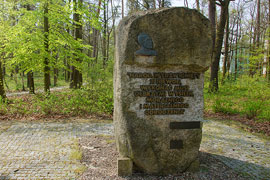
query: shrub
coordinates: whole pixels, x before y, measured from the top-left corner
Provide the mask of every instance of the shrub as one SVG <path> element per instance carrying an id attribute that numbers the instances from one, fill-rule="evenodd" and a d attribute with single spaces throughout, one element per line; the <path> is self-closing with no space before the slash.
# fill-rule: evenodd
<path id="1" fill-rule="evenodd" d="M 259 100 L 248 100 L 244 102 L 243 106 L 243 110 L 247 118 L 250 119 L 254 118 L 260 113 L 263 106 L 263 102 Z"/>
<path id="2" fill-rule="evenodd" d="M 265 78 L 264 77 L 256 76 L 252 78 L 247 75 L 243 75 L 236 80 L 236 81 L 228 79 L 223 84 L 219 86 L 219 92 L 215 93 L 208 93 L 208 82 L 206 81 L 204 92 L 205 94 L 205 110 L 211 110 L 214 112 L 219 112 L 227 114 L 232 114 L 239 113 L 245 116 L 250 119 L 254 118 L 255 119 L 265 121 L 265 120 L 270 121 L 270 87 Z"/>
<path id="3" fill-rule="evenodd" d="M 270 121 L 270 107 L 264 109 L 260 112 L 262 113 L 259 113 L 257 117 L 259 118 L 257 119 L 263 120 Z"/>
<path id="4" fill-rule="evenodd" d="M 215 99 L 213 104 L 212 107 L 213 112 L 217 113 L 218 112 L 224 113 L 227 114 L 236 114 L 237 112 L 237 110 L 233 109 L 233 102 L 228 99 L 225 98 L 221 96 L 217 96 Z"/>

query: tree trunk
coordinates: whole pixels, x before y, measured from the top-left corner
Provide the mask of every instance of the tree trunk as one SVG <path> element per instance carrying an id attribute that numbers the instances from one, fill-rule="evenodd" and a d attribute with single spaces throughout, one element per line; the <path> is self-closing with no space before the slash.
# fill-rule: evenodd
<path id="1" fill-rule="evenodd" d="M 77 30 L 75 31 L 77 32 L 76 36 L 76 40 L 80 40 L 78 39 L 82 40 L 83 38 L 83 34 L 82 19 L 82 15 L 79 14 L 78 19 L 79 17 L 78 22 L 80 22 L 80 25 L 79 25 Z M 78 71 L 78 83 L 77 88 L 81 88 L 83 83 L 82 72 L 80 71 Z M 83 0 L 79 0 L 78 5 L 78 7 L 81 11 L 83 8 Z M 82 60 L 79 58 L 76 60 L 79 61 L 81 64 Z M 82 53 L 83 50 L 81 49 L 78 50 Z"/>
<path id="2" fill-rule="evenodd" d="M 70 64 L 70 56 L 68 56 L 70 55 L 66 56 L 65 61 L 65 66 L 66 64 L 65 71 L 65 81 L 68 82 L 69 82 L 71 78 L 71 74 L 70 72 L 71 68 L 69 62 Z M 71 32 L 71 31 L 68 27 L 67 29 L 67 32 L 70 36 Z M 69 4 L 71 4 L 71 0 L 68 1 L 69 5 L 68 4 L 69 9 L 71 9 L 71 5 Z M 70 49 L 70 47 L 68 46 L 65 48 Z"/>
<path id="3" fill-rule="evenodd" d="M 212 26 L 211 30 L 212 28 L 212 39 L 213 43 L 212 48 L 213 52 L 212 50 L 212 62 L 213 60 L 214 52 L 215 48 L 213 47 L 215 47 L 216 31 L 216 9 L 215 0 L 209 0 L 209 18 Z"/>
<path id="4" fill-rule="evenodd" d="M 29 94 L 34 94 L 35 93 L 34 82 L 34 76 L 33 71 L 29 71 L 27 74 L 27 82 L 29 90 Z"/>
<path id="5" fill-rule="evenodd" d="M 59 71 L 58 70 L 57 64 L 58 58 L 58 53 L 56 53 L 56 51 L 55 49 L 54 52 L 55 53 L 57 54 L 55 56 L 54 55 L 53 68 L 53 85 L 54 87 L 57 86 L 58 74 Z"/>
<path id="6" fill-rule="evenodd" d="M 209 0 L 209 8 L 208 6 L 209 13 L 209 17 L 211 24 L 212 28 L 211 26 L 212 34 L 212 49 L 211 62 L 213 63 L 214 60 L 215 50 L 216 33 L 216 7 L 215 0 Z M 209 89 L 211 90 L 213 85 L 211 84 L 211 80 L 210 82 Z M 211 67 L 211 73 L 212 71 L 212 65 Z"/>
<path id="7" fill-rule="evenodd" d="M 256 56 L 260 55 L 259 54 L 258 49 L 259 51 L 260 45 L 260 9 L 261 5 L 260 0 L 257 0 L 257 9 L 256 24 Z M 261 67 L 260 65 L 261 59 L 258 59 L 256 65 L 256 71 L 254 72 L 255 74 L 257 70 L 258 72 L 259 70 L 260 74 L 261 76 L 261 71 L 260 67 Z"/>
<path id="8" fill-rule="evenodd" d="M 235 27 L 234 29 L 236 22 L 236 18 L 233 18 L 233 21 L 231 27 L 231 34 L 229 40 L 230 38 L 229 49 L 230 55 L 228 55 L 227 64 L 227 79 L 230 79 L 230 74 L 231 60 L 233 59 L 234 53 L 233 45 L 234 43 L 234 31 Z"/>
<path id="9" fill-rule="evenodd" d="M 95 58 L 95 62 L 97 62 L 98 56 L 98 45 L 99 31 L 97 29 L 93 28 L 93 42 L 92 47 L 93 45 L 93 50 L 92 57 Z M 96 17 L 99 18 L 100 11 L 101 7 L 101 0 L 99 0 L 97 12 Z M 122 19 L 124 14 L 123 13 L 123 9 L 122 10 Z M 123 0 L 122 3 L 124 3 Z M 123 5 L 122 7 L 123 8 Z"/>
<path id="10" fill-rule="evenodd" d="M 226 28 L 225 40 L 224 45 L 224 55 L 223 68 L 222 85 L 224 82 L 227 69 L 228 56 L 229 44 L 229 36 L 230 32 L 229 25 L 229 13 L 227 17 Z"/>
<path id="11" fill-rule="evenodd" d="M 226 1 L 221 1 L 221 11 L 220 18 L 217 30 L 217 34 L 216 38 L 214 54 L 214 59 L 211 66 L 211 70 L 210 81 L 209 90 L 210 92 L 214 92 L 218 91 L 218 75 L 220 58 L 222 46 L 223 42 L 224 32 L 225 27 L 228 14 L 228 8 L 230 1 L 231 0 L 224 0 Z M 211 19 L 210 20 L 211 22 Z"/>
<path id="12" fill-rule="evenodd" d="M 122 0 L 122 20 L 124 17 L 124 0 Z M 101 0 L 98 1 L 101 2 Z M 99 7 L 100 7 L 100 6 L 99 5 Z"/>
<path id="13" fill-rule="evenodd" d="M 3 74 L 3 79 L 4 85 L 5 85 L 7 90 L 10 90 L 6 80 L 5 78 L 5 74 Z"/>
<path id="14" fill-rule="evenodd" d="M 76 84 L 78 83 L 74 81 L 76 81 L 76 79 L 78 79 L 75 73 L 76 70 L 74 66 L 71 66 L 71 70 L 70 74 L 71 72 L 70 77 L 70 87 L 71 89 L 75 88 L 75 84 Z"/>
<path id="15" fill-rule="evenodd" d="M 106 10 L 107 12 L 106 4 L 107 4 L 105 0 L 104 2 L 103 13 L 104 17 L 103 20 L 104 24 L 103 31 L 103 41 L 102 45 L 103 45 L 102 51 L 103 59 L 103 68 L 105 68 L 107 60 L 107 43 L 106 45 L 107 41 L 107 18 L 106 13 L 107 15 Z"/>
<path id="16" fill-rule="evenodd" d="M 238 44 L 240 44 L 239 50 L 239 54 L 238 61 L 239 65 L 238 68 L 238 72 L 241 73 L 242 71 L 243 54 L 242 39 L 242 16 L 243 18 L 242 14 L 243 15 L 242 11 L 239 12 L 239 18 L 238 16 L 239 20 L 239 25 L 238 40 Z M 240 40 L 240 43 L 239 42 Z"/>
<path id="17" fill-rule="evenodd" d="M 27 91 L 25 90 L 24 79 L 24 70 L 21 74 L 22 87 L 22 91 Z"/>
<path id="18" fill-rule="evenodd" d="M 269 9 L 268 13 L 269 11 L 268 16 L 268 70 L 267 75 L 268 79 L 267 77 L 269 84 L 270 82 L 270 0 L 268 2 L 268 11 Z"/>
<path id="19" fill-rule="evenodd" d="M 196 7 L 199 12 L 200 12 L 200 4 L 199 0 L 196 0 Z"/>
<path id="20" fill-rule="evenodd" d="M 260 74 L 261 72 L 261 74 L 265 79 L 267 76 L 266 70 L 267 64 L 267 52 L 264 50 L 267 48 L 267 44 L 266 44 L 267 42 L 265 38 L 266 38 L 266 33 L 265 30 L 262 34 L 261 38 L 262 46 L 262 51 L 263 49 L 262 53 L 264 54 L 264 58 L 263 56 L 262 61 L 260 64 L 261 68 Z"/>
<path id="21" fill-rule="evenodd" d="M 27 86 L 29 89 L 29 94 L 33 94 L 35 93 L 34 82 L 34 74 L 32 70 L 28 72 L 27 75 Z M 32 9 L 31 10 L 31 5 L 29 4 L 27 4 L 26 9 L 27 7 L 27 11 L 31 11 Z"/>
<path id="22" fill-rule="evenodd" d="M 113 5 L 112 1 L 114 0 L 111 0 L 111 4 L 112 18 L 112 25 L 113 37 L 114 47 L 116 43 L 116 39 L 115 41 L 116 38 L 115 25 L 115 12 L 113 10 Z"/>
<path id="23" fill-rule="evenodd" d="M 19 67 L 17 66 L 15 66 L 15 69 L 13 77 L 14 75 L 14 79 L 16 87 L 18 87 L 18 78 L 17 78 L 19 71 Z"/>
<path id="24" fill-rule="evenodd" d="M 58 74 L 58 68 L 54 68 L 54 86 L 57 86 Z"/>
<path id="25" fill-rule="evenodd" d="M 1 99 L 5 100 L 6 99 L 5 88 L 4 90 L 3 76 L 3 70 L 2 63 L 0 60 L 0 93 Z"/>
<path id="26" fill-rule="evenodd" d="M 44 92 L 49 93 L 50 91 L 50 75 L 49 58 L 49 27 L 48 12 L 49 8 L 48 7 L 48 1 L 46 1 L 44 7 L 44 44 L 45 50 L 44 67 Z"/>
<path id="27" fill-rule="evenodd" d="M 188 1 L 186 0 L 184 0 L 184 6 L 188 8 Z"/>
<path id="28" fill-rule="evenodd" d="M 106 47 L 107 45 L 106 50 L 106 65 L 107 63 L 107 62 L 109 59 L 110 43 L 110 35 L 112 31 L 111 31 L 113 28 L 114 24 L 113 23 L 111 28 L 112 28 L 109 32 L 109 25 L 108 27 L 109 21 L 109 0 L 107 0 L 107 9 L 106 13 L 107 21 L 106 30 L 107 28 L 107 36 Z M 112 20 L 113 18 L 113 13 L 112 15 Z"/>
<path id="29" fill-rule="evenodd" d="M 82 39 L 82 26 L 81 22 L 82 16 L 79 14 L 78 9 L 82 9 L 83 0 L 74 0 L 74 8 L 75 14 L 74 12 L 74 17 L 73 17 L 75 22 L 80 23 L 75 25 L 75 40 L 79 40 Z M 70 87 L 76 89 L 81 88 L 82 84 L 82 74 L 78 69 L 77 67 L 73 66 L 72 69 L 72 78 Z M 81 62 L 81 60 L 78 56 L 76 59 L 77 62 Z M 80 48 L 79 47 L 78 52 L 82 52 L 82 49 Z"/>
<path id="30" fill-rule="evenodd" d="M 231 41 L 230 46 L 230 53 L 231 51 L 230 55 L 231 53 L 230 57 L 227 62 L 227 79 L 230 79 L 230 73 L 231 61 L 233 57 L 234 53 L 232 46 L 233 39 L 231 39 L 230 43 Z"/>
<path id="31" fill-rule="evenodd" d="M 161 7 L 165 7 L 165 0 L 161 0 Z"/>
<path id="32" fill-rule="evenodd" d="M 234 72 L 234 79 L 235 81 L 237 77 L 238 65 L 238 40 L 239 26 L 239 12 L 238 10 L 237 21 L 236 30 L 236 34 L 235 49 L 236 50 L 235 53 L 234 61 L 235 59 L 234 64 L 235 65 Z"/>
<path id="33" fill-rule="evenodd" d="M 252 10 L 251 8 L 251 14 L 250 12 L 251 20 L 251 25 L 250 34 L 249 49 L 249 56 L 254 56 L 255 54 L 255 48 L 256 32 L 256 28 L 254 24 L 254 18 L 255 6 Z M 254 73 L 254 63 L 253 61 L 249 61 L 249 76 L 252 77 L 253 77 Z M 254 33 L 252 33 L 253 31 L 254 28 Z"/>
<path id="34" fill-rule="evenodd" d="M 63 75 L 66 82 L 67 80 L 67 68 L 66 70 L 67 66 L 67 62 L 66 55 L 64 59 L 63 59 L 65 67 L 64 69 L 63 67 Z"/>
<path id="35" fill-rule="evenodd" d="M 68 70 L 67 73 L 67 81 L 71 81 L 71 77 L 72 73 L 71 74 L 72 68 L 68 63 L 67 65 Z"/>
<path id="36" fill-rule="evenodd" d="M 156 9 L 156 0 L 153 0 L 153 9 Z"/>

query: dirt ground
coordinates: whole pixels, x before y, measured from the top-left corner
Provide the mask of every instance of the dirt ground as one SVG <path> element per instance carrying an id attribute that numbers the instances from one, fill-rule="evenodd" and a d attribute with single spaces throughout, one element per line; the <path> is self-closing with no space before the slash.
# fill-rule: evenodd
<path id="1" fill-rule="evenodd" d="M 201 163 L 200 166 L 200 171 L 196 173 L 184 173 L 177 176 L 171 176 L 173 175 L 165 176 L 154 176 L 142 174 L 135 174 L 131 177 L 117 177 L 117 159 L 118 155 L 115 144 L 114 137 L 110 136 L 89 136 L 80 139 L 79 143 L 81 148 L 83 152 L 83 156 L 81 161 L 86 167 L 85 172 L 77 179 L 84 180 L 101 180 L 105 179 L 112 180 L 167 180 L 185 180 L 189 179 L 200 180 L 210 180 L 208 179 L 222 180 L 226 179 L 231 180 L 235 179 L 240 180 L 248 179 L 240 175 L 235 172 L 229 168 L 220 161 L 214 158 L 211 154 L 204 152 L 200 152 L 199 157 Z"/>

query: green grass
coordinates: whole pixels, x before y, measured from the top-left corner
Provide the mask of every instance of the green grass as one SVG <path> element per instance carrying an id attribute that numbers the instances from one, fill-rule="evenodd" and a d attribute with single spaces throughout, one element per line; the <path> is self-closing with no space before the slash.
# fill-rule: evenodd
<path id="1" fill-rule="evenodd" d="M 235 81 L 231 80 L 227 80 L 224 84 L 219 86 L 219 91 L 216 93 L 208 93 L 208 87 L 209 83 L 205 84 L 204 94 L 205 102 L 205 111 L 211 111 L 215 113 L 219 112 L 227 114 L 239 114 L 248 118 L 249 119 L 254 119 L 258 121 L 270 121 L 270 86 L 264 77 L 256 77 L 252 78 L 245 75 L 240 77 Z"/>
<path id="2" fill-rule="evenodd" d="M 10 76 L 10 72 L 5 75 L 5 90 L 8 92 L 13 92 L 22 91 L 23 83 L 24 81 L 24 86 L 26 91 L 28 91 L 27 84 L 27 77 L 25 74 L 23 78 L 18 74 L 17 75 L 13 75 L 13 77 Z M 35 73 L 34 76 L 35 90 L 43 89 L 44 88 L 43 75 L 40 73 Z M 69 84 L 69 83 L 65 81 L 63 76 L 60 74 L 57 81 L 57 86 L 55 87 L 64 86 L 68 86 Z M 51 87 L 54 87 L 53 82 L 53 74 L 51 74 Z"/>
<path id="3" fill-rule="evenodd" d="M 7 116 L 12 117 L 31 117 L 36 119 L 54 116 L 86 116 L 95 114 L 108 115 L 112 115 L 113 111 L 113 80 L 112 76 L 113 68 L 113 61 L 109 61 L 105 70 L 104 70 L 102 62 L 91 66 L 91 68 L 85 66 L 85 71 L 83 79 L 84 83 L 83 88 L 74 90 L 68 89 L 64 89 L 60 91 L 53 91 L 49 94 L 41 93 L 37 92 L 33 95 L 24 95 L 16 97 L 8 97 L 8 101 L 3 102 L 0 98 L 0 115 Z M 22 86 L 22 82 L 18 77 L 16 85 L 14 78 L 7 76 L 5 78 L 11 92 L 21 90 Z M 35 85 L 35 89 L 43 89 L 43 79 L 42 74 L 37 73 L 34 75 Z M 67 86 L 68 84 L 61 75 L 58 79 L 58 86 Z M 53 85 L 53 76 L 51 76 L 51 82 Z M 26 87 L 26 76 L 24 82 Z M 62 75 L 62 73 L 58 74 Z"/>
<path id="4" fill-rule="evenodd" d="M 26 95 L 15 97 L 8 97 L 8 101 L 4 102 L 0 100 L 0 115 L 3 115 L 13 117 L 35 117 L 36 119 L 45 117 L 49 117 L 57 115 L 64 116 L 85 116 L 95 114 L 101 114 L 112 115 L 113 109 L 113 88 L 112 73 L 107 74 L 107 73 L 102 72 L 99 77 L 101 79 L 93 79 L 96 81 L 91 81 L 90 78 L 85 77 L 85 82 L 92 82 L 91 84 L 87 83 L 80 89 L 74 90 L 68 89 L 64 89 L 60 91 L 51 92 L 51 94 L 39 93 L 34 94 L 36 95 Z M 43 84 L 41 82 L 41 78 L 36 78 L 36 86 L 42 88 L 43 88 Z M 59 80 L 59 86 L 66 84 Z"/>
<path id="5" fill-rule="evenodd" d="M 31 96 L 27 95 L 15 98 L 10 98 L 8 103 L 0 103 L 0 115 L 21 116 L 47 116 L 58 115 L 75 116 L 79 116 L 95 114 L 112 114 L 113 110 L 113 99 L 112 95 L 106 94 L 106 91 L 98 90 L 100 91 L 86 89 L 72 90 L 67 89 L 60 92 L 54 92 L 48 95 L 41 93 Z"/>

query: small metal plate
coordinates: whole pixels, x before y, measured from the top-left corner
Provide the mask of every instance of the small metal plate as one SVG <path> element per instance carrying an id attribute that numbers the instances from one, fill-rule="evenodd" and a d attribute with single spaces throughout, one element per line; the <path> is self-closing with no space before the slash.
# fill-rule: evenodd
<path id="1" fill-rule="evenodd" d="M 170 143 L 170 149 L 182 149 L 183 147 L 183 141 L 181 140 L 171 140 Z"/>
<path id="2" fill-rule="evenodd" d="M 189 122 L 170 122 L 170 129 L 200 129 L 201 125 L 199 124 L 202 122 L 198 121 L 193 121 Z"/>

